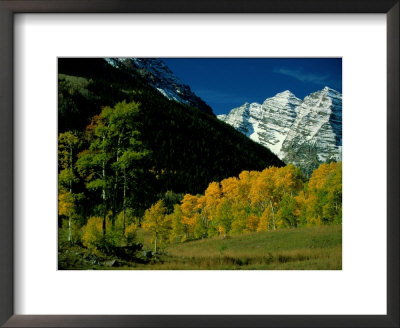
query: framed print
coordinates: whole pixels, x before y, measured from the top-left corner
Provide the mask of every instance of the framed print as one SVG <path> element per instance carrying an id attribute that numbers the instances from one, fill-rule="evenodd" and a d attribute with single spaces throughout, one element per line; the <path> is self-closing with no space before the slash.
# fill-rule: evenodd
<path id="1" fill-rule="evenodd" d="M 399 1 L 295 2 L 228 2 L 94 1 L 87 3 L 64 1 L 1 1 L 1 180 L 1 323 L 5 326 L 289 326 L 398 326 L 398 197 L 399 101 L 398 91 Z"/>

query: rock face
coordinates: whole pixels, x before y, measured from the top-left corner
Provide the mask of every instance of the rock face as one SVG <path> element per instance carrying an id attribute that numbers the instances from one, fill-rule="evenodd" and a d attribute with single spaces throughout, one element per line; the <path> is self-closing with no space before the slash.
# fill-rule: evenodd
<path id="1" fill-rule="evenodd" d="M 299 167 L 308 175 L 322 162 L 341 160 L 342 152 L 342 94 L 328 87 L 307 96 L 302 101 L 289 91 L 285 91 L 265 100 L 262 104 L 255 103 L 243 105 L 230 111 L 228 115 L 218 115 L 218 118 L 232 126 L 255 141 L 268 148 L 286 163 L 292 163 Z"/>
<path id="2" fill-rule="evenodd" d="M 210 114 L 213 113 L 211 108 L 199 97 L 191 90 L 189 86 L 180 81 L 166 65 L 162 60 L 155 58 L 106 58 L 105 60 L 111 65 L 117 68 L 128 70 L 132 70 L 135 74 L 139 74 L 143 78 L 153 87 L 155 88 L 168 99 L 199 108 Z"/>

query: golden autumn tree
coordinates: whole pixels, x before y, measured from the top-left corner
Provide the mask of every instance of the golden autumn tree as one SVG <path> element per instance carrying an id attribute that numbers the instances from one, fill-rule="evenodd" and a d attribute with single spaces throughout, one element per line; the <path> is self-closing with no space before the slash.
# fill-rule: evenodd
<path id="1" fill-rule="evenodd" d="M 249 189 L 249 185 L 251 177 L 250 172 L 246 171 L 244 173 L 239 175 L 243 179 L 241 180 L 235 177 L 231 177 L 223 180 L 221 182 L 223 197 L 230 205 L 231 224 L 231 228 L 230 232 L 233 234 L 239 234 L 243 232 L 246 226 L 247 218 L 250 212 L 249 199 L 247 193 Z"/>
<path id="2" fill-rule="evenodd" d="M 257 231 L 257 229 L 259 225 L 260 218 L 256 215 L 254 214 L 250 214 L 247 219 L 246 227 L 246 231 L 249 232 L 253 232 Z"/>
<path id="3" fill-rule="evenodd" d="M 279 207 L 277 215 L 278 223 L 279 227 L 292 227 L 296 228 L 297 227 L 299 222 L 298 218 L 296 214 L 296 210 L 297 204 L 295 199 L 292 194 L 285 193 L 279 203 Z"/>
<path id="4" fill-rule="evenodd" d="M 239 175 L 239 179 L 227 180 L 228 183 L 224 185 L 224 194 L 231 202 L 231 207 L 230 207 L 232 219 L 231 226 L 231 230 L 232 234 L 239 234 L 246 230 L 246 226 L 249 215 L 253 213 L 251 205 L 251 196 L 250 191 L 253 184 L 257 179 L 260 173 L 261 172 L 255 171 L 242 171 Z M 231 191 L 234 195 L 230 196 L 229 195 Z"/>
<path id="5" fill-rule="evenodd" d="M 252 185 L 250 190 L 250 194 L 251 204 L 254 212 L 261 216 L 264 211 L 269 207 L 271 211 L 272 217 L 272 226 L 275 231 L 276 227 L 276 215 L 279 196 L 276 191 L 276 173 L 278 169 L 274 167 L 270 167 L 262 171 L 255 180 Z"/>
<path id="6" fill-rule="evenodd" d="M 151 232 L 153 237 L 152 239 L 154 243 L 154 254 L 157 254 L 157 248 L 159 244 L 168 240 L 171 228 L 170 216 L 166 215 L 167 210 L 161 199 L 157 203 L 153 204 L 150 208 L 145 211 L 144 218 L 142 225 L 143 229 Z"/>
<path id="7" fill-rule="evenodd" d="M 242 171 L 238 177 L 230 177 L 219 182 L 211 182 L 203 195 L 195 195 L 186 194 L 183 198 L 180 205 L 176 204 L 172 213 L 167 216 L 172 228 L 170 241 L 184 241 L 188 239 L 198 239 L 216 235 L 239 234 L 246 232 L 267 231 L 283 228 L 295 228 L 301 225 L 336 223 L 341 223 L 341 163 L 322 164 L 314 173 L 308 183 L 304 183 L 305 179 L 299 169 L 290 164 L 283 168 L 269 167 L 260 172 L 256 171 Z"/>
<path id="8" fill-rule="evenodd" d="M 181 206 L 178 204 L 174 204 L 174 209 L 172 213 L 168 215 L 171 223 L 171 227 L 170 242 L 174 242 L 178 241 L 180 242 L 185 240 L 185 227 L 182 221 L 183 217 Z"/>
<path id="9" fill-rule="evenodd" d="M 184 229 L 185 235 L 185 239 L 189 239 L 194 238 L 194 232 L 196 224 L 200 217 L 198 205 L 198 197 L 188 194 L 186 194 L 182 200 L 181 203 L 182 218 L 182 222 Z"/>
<path id="10" fill-rule="evenodd" d="M 325 163 L 320 165 L 313 173 L 306 187 L 304 203 L 306 220 L 308 224 L 324 224 L 341 223 L 342 213 L 342 162 L 333 162 L 328 164 Z"/>
<path id="11" fill-rule="evenodd" d="M 207 235 L 213 235 L 215 231 L 214 232 L 214 227 L 213 223 L 215 222 L 217 214 L 217 209 L 218 205 L 221 201 L 222 197 L 222 193 L 220 185 L 218 182 L 211 182 L 204 193 L 204 197 L 199 198 L 200 207 L 203 207 L 201 212 L 202 218 L 206 220 L 204 223 L 207 230 Z"/>
<path id="12" fill-rule="evenodd" d="M 208 235 L 208 225 L 209 219 L 207 215 L 206 206 L 207 205 L 206 196 L 199 196 L 197 199 L 196 209 L 199 214 L 196 221 L 194 229 L 194 237 L 197 239 L 202 238 L 206 238 Z"/>
<path id="13" fill-rule="evenodd" d="M 299 168 L 295 167 L 292 163 L 286 166 L 279 169 L 275 171 L 275 192 L 278 193 L 281 198 L 286 194 L 290 194 L 292 196 L 296 195 L 303 187 L 303 177 L 301 172 Z"/>
<path id="14" fill-rule="evenodd" d="M 231 177 L 221 181 L 221 190 L 224 196 L 232 202 L 236 201 L 238 199 L 239 193 L 239 179 L 235 177 Z"/>
<path id="15" fill-rule="evenodd" d="M 275 221 L 272 219 L 274 219 L 272 209 L 270 206 L 267 206 L 261 215 L 259 219 L 259 223 L 257 229 L 257 231 L 269 231 L 273 229 L 274 227 Z"/>

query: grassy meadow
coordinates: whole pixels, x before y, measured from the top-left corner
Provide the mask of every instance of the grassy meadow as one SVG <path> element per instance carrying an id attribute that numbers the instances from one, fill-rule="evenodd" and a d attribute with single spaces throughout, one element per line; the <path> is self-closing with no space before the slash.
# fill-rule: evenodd
<path id="1" fill-rule="evenodd" d="M 227 270 L 232 269 L 255 270 L 342 270 L 342 225 L 326 225 L 324 226 L 305 227 L 294 229 L 282 229 L 274 231 L 249 233 L 236 236 L 228 236 L 224 239 L 217 237 L 169 245 L 161 251 L 159 255 L 147 262 L 136 259 L 132 261 L 120 259 L 106 255 L 98 251 L 90 251 L 82 247 L 76 246 L 69 249 L 68 253 L 59 253 L 59 261 L 60 265 L 70 269 L 98 269 L 102 270 L 111 269 L 178 270 Z M 151 234 L 140 228 L 137 232 L 137 237 L 142 243 L 144 252 L 152 249 Z"/>

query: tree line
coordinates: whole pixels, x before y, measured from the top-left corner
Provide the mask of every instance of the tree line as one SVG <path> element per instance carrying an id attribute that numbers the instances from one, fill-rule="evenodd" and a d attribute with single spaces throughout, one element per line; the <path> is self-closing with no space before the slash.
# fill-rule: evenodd
<path id="1" fill-rule="evenodd" d="M 282 163 L 271 158 L 269 152 L 258 154 L 259 144 L 245 152 L 247 143 L 225 144 L 218 148 L 216 141 L 224 132 L 228 137 L 233 129 L 219 122 L 209 115 L 186 109 L 175 111 L 175 104 L 163 107 L 164 100 L 161 98 L 155 102 L 154 108 L 161 108 L 165 112 L 159 117 L 150 117 L 154 112 L 140 103 L 122 101 L 112 106 L 105 106 L 99 114 L 92 117 L 85 131 L 71 130 L 60 132 L 58 142 L 59 178 L 58 212 L 60 225 L 69 243 L 80 243 L 89 248 L 104 248 L 135 243 L 135 233 L 138 227 L 151 231 L 155 249 L 167 243 L 256 231 L 272 230 L 303 225 L 341 223 L 341 163 L 322 164 L 313 174 L 309 180 L 305 179 L 301 171 L 292 165 L 279 167 Z M 262 171 L 242 169 L 248 167 L 260 168 L 264 157 L 268 167 Z"/>
<path id="2" fill-rule="evenodd" d="M 295 228 L 301 226 L 332 224 L 340 224 L 342 219 L 342 162 L 332 162 L 328 164 L 321 164 L 312 174 L 310 180 L 305 180 L 300 170 L 291 164 L 281 168 L 273 167 L 266 168 L 262 171 L 242 171 L 238 177 L 231 177 L 218 182 L 211 182 L 203 194 L 199 195 L 185 194 L 179 204 L 175 204 L 172 211 L 165 206 L 165 202 L 161 199 L 151 206 L 144 214 L 143 228 L 147 229 L 152 232 L 155 252 L 159 246 L 169 243 L 212 237 L 217 235 L 223 236 L 260 231 L 271 231 L 283 228 Z"/>

